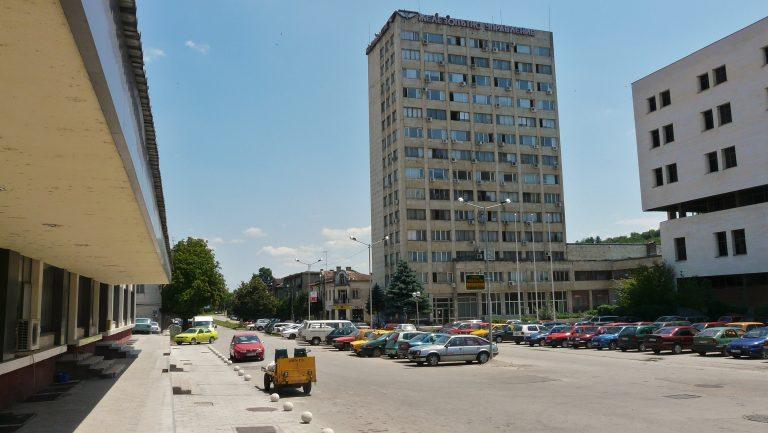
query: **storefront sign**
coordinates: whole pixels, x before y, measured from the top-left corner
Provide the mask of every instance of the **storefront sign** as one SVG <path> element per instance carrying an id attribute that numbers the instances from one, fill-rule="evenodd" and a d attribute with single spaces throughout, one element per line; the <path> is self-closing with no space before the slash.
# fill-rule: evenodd
<path id="1" fill-rule="evenodd" d="M 465 276 L 466 288 L 468 290 L 485 290 L 485 276 L 482 274 L 469 274 Z"/>
<path id="2" fill-rule="evenodd" d="M 318 300 L 318 295 L 317 291 L 311 291 L 310 294 L 310 301 L 313 302 L 317 302 Z"/>
<path id="3" fill-rule="evenodd" d="M 419 22 L 449 25 L 450 26 L 465 27 L 477 30 L 484 30 L 501 32 L 534 37 L 535 35 L 535 30 L 531 29 L 508 26 L 500 24 L 486 23 L 475 21 L 459 19 L 456 19 L 449 16 L 441 17 L 437 14 L 431 15 L 425 15 L 419 14 L 418 18 Z"/>

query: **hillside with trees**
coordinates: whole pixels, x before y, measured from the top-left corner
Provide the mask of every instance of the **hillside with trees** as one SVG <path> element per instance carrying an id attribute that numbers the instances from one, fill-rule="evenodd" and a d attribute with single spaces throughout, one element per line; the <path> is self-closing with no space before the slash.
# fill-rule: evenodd
<path id="1" fill-rule="evenodd" d="M 623 244 L 656 242 L 655 243 L 660 245 L 660 231 L 655 229 L 651 229 L 642 233 L 632 232 L 628 235 L 623 235 L 614 237 L 602 238 L 600 236 L 592 237 L 588 237 L 576 242 L 576 243 L 587 244 L 613 243 Z"/>

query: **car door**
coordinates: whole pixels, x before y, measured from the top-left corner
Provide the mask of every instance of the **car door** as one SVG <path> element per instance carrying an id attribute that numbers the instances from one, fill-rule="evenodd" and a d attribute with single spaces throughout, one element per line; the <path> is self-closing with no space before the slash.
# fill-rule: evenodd
<path id="1" fill-rule="evenodd" d="M 197 333 L 197 341 L 199 342 L 203 342 L 208 340 L 208 338 L 207 333 L 205 329 L 199 329 Z"/>
<path id="2" fill-rule="evenodd" d="M 446 351 L 445 355 L 442 358 L 447 361 L 458 361 L 463 359 L 463 349 L 464 341 L 465 337 L 454 337 L 447 342 Z"/>

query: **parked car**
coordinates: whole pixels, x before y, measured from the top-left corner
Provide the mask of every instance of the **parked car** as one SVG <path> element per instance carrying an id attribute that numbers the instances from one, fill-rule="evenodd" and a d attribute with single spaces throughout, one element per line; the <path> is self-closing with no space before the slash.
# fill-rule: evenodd
<path id="1" fill-rule="evenodd" d="M 522 323 L 522 321 L 518 319 L 511 319 L 504 322 L 508 325 L 511 325 L 518 324 Z"/>
<path id="2" fill-rule="evenodd" d="M 535 333 L 542 332 L 545 328 L 543 325 L 533 324 L 518 324 L 513 326 L 513 341 L 517 344 L 522 343 L 526 336 L 530 336 Z"/>
<path id="3" fill-rule="evenodd" d="M 310 342 L 313 345 L 318 345 L 334 329 L 353 326 L 350 320 L 305 320 L 298 333 L 298 339 L 306 342 Z"/>
<path id="4" fill-rule="evenodd" d="M 617 346 L 622 352 L 632 349 L 636 349 L 641 352 L 647 351 L 645 340 L 645 337 L 656 331 L 658 329 L 653 325 L 642 325 L 636 327 L 633 333 L 628 331 L 619 336 Z"/>
<path id="5" fill-rule="evenodd" d="M 490 346 L 495 356 L 498 352 L 497 345 L 479 337 L 467 335 L 444 335 L 435 339 L 434 343 L 411 348 L 408 353 L 408 359 L 417 363 L 417 365 L 422 365 L 425 363 L 430 366 L 436 366 L 440 362 L 448 362 L 463 361 L 469 364 L 476 361 L 482 365 L 492 357 L 488 347 Z"/>
<path id="6" fill-rule="evenodd" d="M 656 319 L 654 323 L 662 323 L 680 321 L 686 320 L 683 317 L 675 315 L 671 315 L 667 316 L 662 316 Z"/>
<path id="7" fill-rule="evenodd" d="M 477 322 L 467 322 L 461 324 L 457 327 L 450 330 L 448 333 L 453 334 L 458 334 L 463 335 L 470 334 L 474 331 L 489 327 L 487 323 Z"/>
<path id="8" fill-rule="evenodd" d="M 144 333 L 149 334 L 152 332 L 151 323 L 151 319 L 147 318 L 136 318 L 133 330 L 133 333 Z"/>
<path id="9" fill-rule="evenodd" d="M 616 350 L 618 347 L 618 342 L 621 334 L 630 335 L 634 334 L 638 326 L 630 325 L 628 326 L 611 326 L 607 327 L 604 333 L 593 338 L 591 342 L 591 346 L 599 350 L 607 349 L 612 350 Z"/>
<path id="10" fill-rule="evenodd" d="M 692 315 L 690 316 L 686 316 L 681 319 L 687 321 L 693 323 L 709 322 L 710 321 L 709 317 L 701 315 Z"/>
<path id="11" fill-rule="evenodd" d="M 382 334 L 380 332 L 367 329 L 369 330 L 361 330 L 359 333 L 335 338 L 332 343 L 333 347 L 341 351 L 348 350 L 352 348 L 353 343 L 358 342 L 361 344 L 369 340 L 373 336 L 378 336 Z"/>
<path id="12" fill-rule="evenodd" d="M 560 332 L 572 328 L 568 325 L 559 325 L 552 328 L 546 328 L 540 327 L 541 331 L 538 331 L 524 337 L 523 342 L 528 344 L 531 348 L 537 344 L 543 347 L 544 345 L 545 339 L 550 333 L 555 332 Z M 517 334 L 513 337 L 517 338 Z"/>
<path id="13" fill-rule="evenodd" d="M 334 329 L 325 337 L 324 342 L 327 344 L 332 344 L 334 340 L 339 337 L 348 336 L 353 336 L 357 335 L 360 331 L 356 327 L 352 326 L 348 326 L 346 327 L 342 327 Z"/>
<path id="14" fill-rule="evenodd" d="M 277 322 L 279 323 L 274 324 L 272 328 L 272 333 L 277 334 L 281 334 L 283 329 L 287 326 L 288 326 L 292 324 L 291 322 Z"/>
<path id="15" fill-rule="evenodd" d="M 514 334 L 514 325 L 505 324 L 494 328 L 492 332 L 492 340 L 498 344 L 504 341 L 515 341 Z M 487 339 L 487 331 L 486 336 L 478 335 L 479 336 Z"/>
<path id="16" fill-rule="evenodd" d="M 694 338 L 693 347 L 693 351 L 704 357 L 708 352 L 717 352 L 726 355 L 726 346 L 731 342 L 738 339 L 744 332 L 738 328 L 716 327 L 702 329 Z"/>
<path id="17" fill-rule="evenodd" d="M 405 323 L 401 324 L 397 324 L 393 330 L 396 331 L 416 331 L 416 326 L 413 324 L 408 323 Z"/>
<path id="18" fill-rule="evenodd" d="M 300 329 L 300 325 L 296 324 L 292 324 L 283 328 L 281 335 L 283 338 L 292 339 L 296 339 L 298 334 L 298 330 Z"/>
<path id="19" fill-rule="evenodd" d="M 371 329 L 371 326 L 364 322 L 354 322 L 353 325 L 354 326 L 358 329 Z"/>
<path id="20" fill-rule="evenodd" d="M 408 358 L 408 353 L 411 348 L 420 346 L 424 345 L 433 344 L 436 339 L 441 336 L 445 336 L 449 334 L 431 333 L 421 333 L 408 340 L 399 342 L 397 352 L 399 357 L 404 358 Z"/>
<path id="21" fill-rule="evenodd" d="M 270 334 L 274 332 L 274 328 L 278 323 L 282 323 L 280 319 L 272 319 L 264 328 L 264 332 L 269 333 L 271 333 Z"/>
<path id="22" fill-rule="evenodd" d="M 586 319 L 582 321 L 576 323 L 577 326 L 590 325 L 601 325 L 606 324 L 613 323 L 618 321 L 618 316 L 594 316 Z"/>
<path id="23" fill-rule="evenodd" d="M 569 338 L 569 346 L 573 348 L 588 347 L 590 343 L 594 337 L 597 333 L 599 326 L 576 326 L 572 332 Z"/>
<path id="24" fill-rule="evenodd" d="M 263 331 L 265 326 L 268 324 L 271 319 L 263 318 L 262 319 L 258 319 L 255 323 L 248 325 L 248 329 L 254 329 L 259 331 Z"/>
<path id="25" fill-rule="evenodd" d="M 384 353 L 385 348 L 388 338 L 395 333 L 389 333 L 381 335 L 377 338 L 366 342 L 360 346 L 356 353 L 359 357 L 372 357 L 376 358 L 381 357 Z"/>
<path id="26" fill-rule="evenodd" d="M 155 334 L 159 334 L 161 331 L 161 329 L 158 323 L 159 322 L 152 321 L 151 324 L 151 333 Z"/>
<path id="27" fill-rule="evenodd" d="M 546 345 L 551 347 L 555 347 L 559 346 L 564 347 L 568 347 L 571 334 L 575 327 L 571 327 L 566 325 L 557 328 L 557 331 L 553 331 L 548 334 L 545 338 L 544 342 L 541 344 L 542 346 Z"/>
<path id="28" fill-rule="evenodd" d="M 423 332 L 415 331 L 396 331 L 386 340 L 385 347 L 385 353 L 390 359 L 399 358 L 398 349 L 398 342 L 407 341 L 418 335 L 423 334 Z"/>
<path id="29" fill-rule="evenodd" d="M 717 320 L 717 321 L 729 323 L 740 322 L 745 321 L 746 319 L 743 315 L 739 315 L 731 314 L 732 315 L 728 315 L 720 316 Z"/>
<path id="30" fill-rule="evenodd" d="M 265 354 L 265 348 L 261 340 L 255 333 L 245 332 L 238 332 L 232 338 L 229 348 L 229 359 L 235 362 L 252 359 L 263 362 Z"/>
<path id="31" fill-rule="evenodd" d="M 655 326 L 657 330 L 666 327 L 688 326 L 692 326 L 692 323 L 684 320 L 677 320 L 675 321 L 659 322 L 655 322 L 654 321 L 653 326 Z"/>
<path id="32" fill-rule="evenodd" d="M 744 332 L 748 332 L 754 329 L 764 327 L 764 324 L 760 322 L 752 322 L 746 321 L 748 322 L 733 322 L 726 324 L 726 327 L 734 327 L 742 329 Z"/>
<path id="33" fill-rule="evenodd" d="M 193 344 L 197 344 L 204 342 L 213 343 L 218 337 L 217 331 L 212 328 L 190 328 L 174 336 L 174 342 L 179 345 L 184 343 Z"/>
<path id="34" fill-rule="evenodd" d="M 645 346 L 656 354 L 658 354 L 662 351 L 667 350 L 671 350 L 673 354 L 680 354 L 683 350 L 692 349 L 694 336 L 699 332 L 691 326 L 678 326 L 674 327 L 664 327 L 645 337 Z"/>
<path id="35" fill-rule="evenodd" d="M 713 328 L 726 327 L 727 323 L 723 322 L 697 322 L 690 325 L 695 328 L 700 332 L 704 330 L 705 329 Z"/>
<path id="36" fill-rule="evenodd" d="M 757 358 L 768 359 L 768 351 L 765 346 L 768 344 L 768 327 L 759 327 L 751 330 L 738 339 L 730 342 L 726 347 L 726 353 L 735 358 L 739 358 L 742 356 Z"/>

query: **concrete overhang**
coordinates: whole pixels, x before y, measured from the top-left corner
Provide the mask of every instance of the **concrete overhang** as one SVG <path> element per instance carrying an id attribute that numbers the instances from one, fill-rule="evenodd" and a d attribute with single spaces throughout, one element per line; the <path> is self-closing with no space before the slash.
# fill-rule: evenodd
<path id="1" fill-rule="evenodd" d="M 12 249 L 26 256 L 111 284 L 169 282 L 170 271 L 163 205 L 158 209 L 159 171 L 147 154 L 145 130 L 147 111 L 140 106 L 138 93 L 125 53 L 116 2 L 52 0 L 7 0 L 0 5 L 0 187 L 0 248 Z"/>

